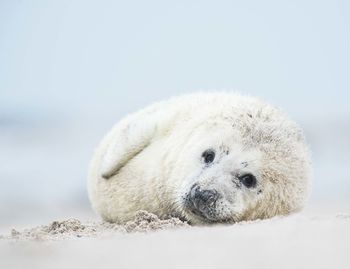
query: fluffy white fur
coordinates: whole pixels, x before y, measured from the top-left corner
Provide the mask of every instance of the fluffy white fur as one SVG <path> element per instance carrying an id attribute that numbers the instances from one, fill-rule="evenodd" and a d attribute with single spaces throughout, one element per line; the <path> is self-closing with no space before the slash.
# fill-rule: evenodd
<path id="1" fill-rule="evenodd" d="M 143 209 L 156 214 L 162 218 L 172 215 L 185 219 L 194 224 L 218 222 L 232 222 L 284 215 L 302 209 L 309 192 L 311 170 L 309 153 L 303 134 L 299 127 L 278 109 L 258 99 L 233 93 L 213 92 L 185 95 L 154 104 L 123 119 L 108 133 L 96 151 L 91 163 L 88 182 L 89 196 L 94 209 L 106 220 L 112 222 L 125 222 L 133 218 L 136 211 Z M 210 213 L 202 217 L 187 208 L 186 200 L 192 188 L 196 183 L 202 189 L 214 190 L 220 194 L 218 201 L 211 208 Z M 254 188 L 247 188 L 239 182 L 239 176 L 245 173 L 253 174 L 258 181 Z M 202 153 L 209 148 L 215 151 L 215 160 L 210 165 L 203 163 Z"/>

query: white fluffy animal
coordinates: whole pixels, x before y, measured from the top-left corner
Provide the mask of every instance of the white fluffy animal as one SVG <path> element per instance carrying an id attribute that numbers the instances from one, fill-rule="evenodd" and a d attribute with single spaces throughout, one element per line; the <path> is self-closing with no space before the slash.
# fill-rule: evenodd
<path id="1" fill-rule="evenodd" d="M 303 206 L 308 195 L 311 171 L 309 152 L 301 129 L 280 110 L 258 99 L 233 93 L 215 92 L 211 93 L 199 93 L 182 96 L 154 104 L 123 119 L 105 137 L 95 153 L 90 167 L 88 185 L 89 194 L 93 207 L 106 221 L 123 223 L 133 218 L 138 210 L 146 210 L 163 218 L 175 216 L 195 224 L 226 222 L 267 218 L 277 215 L 284 215 L 300 210 Z"/>

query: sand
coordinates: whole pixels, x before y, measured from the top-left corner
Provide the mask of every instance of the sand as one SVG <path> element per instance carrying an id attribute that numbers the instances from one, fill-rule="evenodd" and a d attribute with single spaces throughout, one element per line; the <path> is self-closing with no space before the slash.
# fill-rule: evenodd
<path id="1" fill-rule="evenodd" d="M 112 235 L 116 233 L 148 232 L 189 226 L 187 223 L 182 221 L 177 218 L 171 218 L 163 220 L 158 218 L 157 216 L 151 213 L 142 210 L 137 212 L 135 219 L 126 223 L 127 224 L 119 225 L 114 223 L 102 222 L 91 222 L 83 223 L 77 219 L 69 219 L 61 221 L 54 221 L 48 225 L 44 225 L 19 231 L 13 227 L 9 235 L 0 235 L 0 239 L 17 240 L 35 240 L 39 241 L 52 240 L 61 240 L 85 237 L 104 237 Z"/>
<path id="2" fill-rule="evenodd" d="M 83 223 L 76 219 L 70 219 L 62 221 L 55 221 L 50 224 L 22 230 L 14 229 L 0 239 L 0 268 L 99 268 L 104 267 L 125 268 L 256 268 L 350 268 L 350 214 L 335 214 L 324 216 L 298 214 L 286 217 L 276 217 L 271 219 L 237 223 L 232 225 L 218 225 L 207 227 L 192 227 L 177 219 L 161 220 L 155 216 L 144 211 L 139 213 L 135 220 L 123 225 L 110 224 L 99 222 Z"/>

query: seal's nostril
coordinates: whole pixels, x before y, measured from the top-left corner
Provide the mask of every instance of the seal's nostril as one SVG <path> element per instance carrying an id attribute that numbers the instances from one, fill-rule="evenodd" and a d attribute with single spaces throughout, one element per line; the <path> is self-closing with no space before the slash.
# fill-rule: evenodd
<path id="1" fill-rule="evenodd" d="M 195 198 L 199 190 L 199 186 L 197 185 L 193 185 L 190 192 L 190 198 L 193 199 Z"/>
<path id="2" fill-rule="evenodd" d="M 214 191 L 209 190 L 205 190 L 205 191 L 200 192 L 200 199 L 204 202 L 210 202 L 214 200 L 215 200 L 216 195 Z"/>
<path id="3" fill-rule="evenodd" d="M 198 185 L 194 185 L 191 189 L 190 194 L 190 198 L 193 203 L 196 207 L 199 205 L 212 205 L 218 198 L 218 194 L 216 190 L 201 190 L 199 186 Z"/>

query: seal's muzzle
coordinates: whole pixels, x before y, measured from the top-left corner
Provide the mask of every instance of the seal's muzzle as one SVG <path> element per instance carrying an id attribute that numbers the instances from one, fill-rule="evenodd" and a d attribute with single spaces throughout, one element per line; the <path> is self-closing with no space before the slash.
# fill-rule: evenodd
<path id="1" fill-rule="evenodd" d="M 196 184 L 194 185 L 193 185 L 188 195 L 187 200 L 187 206 L 192 213 L 200 216 L 206 218 L 210 218 L 215 208 L 215 204 L 219 197 L 218 191 L 214 190 L 203 190 Z"/>

